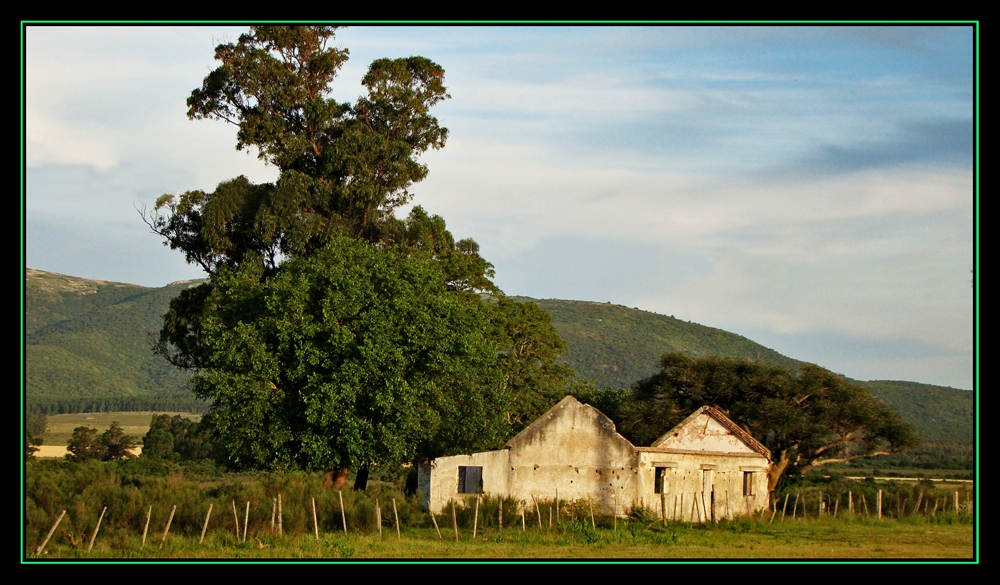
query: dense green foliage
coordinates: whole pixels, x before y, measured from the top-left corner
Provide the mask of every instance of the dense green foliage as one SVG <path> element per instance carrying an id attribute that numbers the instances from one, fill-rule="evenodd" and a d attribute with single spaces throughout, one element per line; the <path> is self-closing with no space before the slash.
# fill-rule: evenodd
<path id="1" fill-rule="evenodd" d="M 173 461 L 194 461 L 206 459 L 222 459 L 212 432 L 211 421 L 204 418 L 197 422 L 180 415 L 161 414 L 152 416 L 149 429 L 143 438 L 143 449 L 140 457 L 154 459 L 165 459 Z"/>
<path id="2" fill-rule="evenodd" d="M 250 264 L 238 272 L 217 274 L 203 311 L 200 338 L 204 359 L 213 365 L 193 378 L 196 393 L 213 401 L 214 424 L 231 464 L 237 468 L 326 470 L 391 465 L 456 449 L 470 451 L 498 446 L 507 435 L 506 400 L 488 306 L 473 292 L 449 289 L 438 264 L 409 256 L 397 249 L 378 249 L 360 241 L 343 237 L 311 256 L 286 262 L 274 276 L 263 281 Z"/>
<path id="3" fill-rule="evenodd" d="M 693 357 L 722 356 L 746 358 L 781 367 L 796 368 L 801 363 L 736 334 L 654 313 L 611 304 L 551 299 L 533 301 L 552 316 L 552 323 L 569 348 L 560 361 L 573 369 L 578 375 L 595 381 L 599 386 L 613 388 L 628 388 L 637 380 L 648 377 L 657 371 L 660 356 L 666 352 L 683 352 Z"/>
<path id="4" fill-rule="evenodd" d="M 911 425 L 906 424 L 896 412 L 875 398 L 863 387 L 854 385 L 838 375 L 811 364 L 802 365 L 797 371 L 745 359 L 717 357 L 695 358 L 679 353 L 666 353 L 661 357 L 661 372 L 635 383 L 633 395 L 618 410 L 616 421 L 619 431 L 636 444 L 648 445 L 704 404 L 716 407 L 770 449 L 773 463 L 769 471 L 769 489 L 773 490 L 784 473 L 799 474 L 818 466 L 905 451 L 921 441 Z"/>
<path id="5" fill-rule="evenodd" d="M 535 304 L 528 302 L 515 302 L 507 298 L 500 298 L 490 305 L 493 323 L 500 332 L 503 351 L 500 357 L 507 390 L 510 397 L 507 409 L 510 434 L 519 432 L 565 396 L 570 390 L 579 388 L 579 383 L 574 384 L 574 373 L 570 368 L 556 362 L 566 350 L 566 345 L 552 326 L 550 316 Z"/>
<path id="6" fill-rule="evenodd" d="M 134 457 L 130 451 L 137 446 L 136 440 L 133 436 L 126 434 L 118 422 L 113 422 L 104 433 L 99 434 L 97 429 L 84 426 L 77 427 L 68 442 L 66 459 L 76 462 L 84 462 L 94 460 L 112 461 L 126 459 Z"/>
<path id="7" fill-rule="evenodd" d="M 98 429 L 81 426 L 75 429 L 71 438 L 68 443 L 67 453 L 67 457 L 70 461 L 81 462 L 100 459 L 104 456 L 100 450 Z"/>

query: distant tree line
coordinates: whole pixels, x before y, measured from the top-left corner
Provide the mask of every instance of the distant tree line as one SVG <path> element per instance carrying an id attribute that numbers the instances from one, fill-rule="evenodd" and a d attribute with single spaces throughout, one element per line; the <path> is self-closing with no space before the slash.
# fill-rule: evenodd
<path id="1" fill-rule="evenodd" d="M 31 401 L 26 405 L 27 412 L 53 415 L 58 414 L 73 414 L 87 412 L 131 412 L 154 411 L 188 412 L 202 414 L 208 411 L 210 404 L 193 396 L 125 396 L 119 397 L 41 399 Z"/>

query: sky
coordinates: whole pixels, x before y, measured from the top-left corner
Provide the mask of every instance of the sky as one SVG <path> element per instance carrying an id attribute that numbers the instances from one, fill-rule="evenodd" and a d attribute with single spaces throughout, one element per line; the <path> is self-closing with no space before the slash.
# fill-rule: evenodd
<path id="1" fill-rule="evenodd" d="M 732 331 L 785 354 L 861 380 L 908 380 L 971 389 L 974 381 L 974 38 L 971 26 L 719 26 L 352 27 L 338 31 L 335 43 L 351 52 L 331 91 L 339 101 L 357 100 L 368 64 L 380 57 L 425 56 L 443 67 L 450 97 L 432 111 L 450 132 L 445 148 L 422 155 L 430 175 L 412 188 L 414 203 L 444 217 L 455 238 L 473 237 L 496 270 L 495 282 L 509 295 L 616 303 Z M 275 180 L 277 172 L 246 151 L 236 151 L 235 128 L 222 122 L 186 118 L 186 99 L 212 69 L 215 45 L 236 40 L 246 27 L 34 26 L 25 27 L 24 255 L 27 267 L 77 276 L 156 287 L 206 275 L 152 234 L 139 216 L 159 195 L 211 189 L 240 174 L 260 183 Z"/>

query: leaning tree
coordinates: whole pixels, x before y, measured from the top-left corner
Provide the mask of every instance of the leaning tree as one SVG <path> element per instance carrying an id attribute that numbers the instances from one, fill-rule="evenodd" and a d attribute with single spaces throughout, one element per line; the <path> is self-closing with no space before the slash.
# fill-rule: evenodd
<path id="1" fill-rule="evenodd" d="M 681 353 L 667 353 L 661 357 L 661 371 L 635 384 L 630 399 L 619 405 L 619 430 L 636 444 L 649 444 L 698 408 L 707 404 L 717 407 L 771 450 L 773 463 L 769 473 L 769 489 L 773 491 L 783 474 L 804 472 L 823 465 L 891 454 L 915 446 L 920 440 L 913 427 L 903 422 L 897 413 L 874 397 L 866 388 L 850 383 L 841 376 L 812 364 L 805 364 L 797 371 L 746 359 L 719 357 L 694 358 Z"/>

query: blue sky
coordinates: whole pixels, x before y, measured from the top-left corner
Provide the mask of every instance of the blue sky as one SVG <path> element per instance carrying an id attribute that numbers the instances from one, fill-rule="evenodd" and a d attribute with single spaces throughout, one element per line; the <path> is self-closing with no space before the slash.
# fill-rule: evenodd
<path id="1" fill-rule="evenodd" d="M 414 203 L 443 216 L 456 237 L 473 237 L 496 268 L 496 283 L 509 294 L 618 303 L 733 331 L 797 359 L 811 361 L 858 379 L 904 379 L 971 389 L 973 381 L 973 39 L 971 26 L 866 27 L 358 27 L 339 30 L 336 41 L 352 54 L 332 91 L 339 100 L 356 100 L 366 67 L 374 58 L 422 55 L 444 66 L 450 98 L 434 110 L 450 134 L 446 148 L 424 155 L 430 176 L 414 187 Z M 243 27 L 65 27 L 29 26 L 26 33 L 26 266 L 78 276 L 156 286 L 204 275 L 150 233 L 135 211 L 161 194 L 211 188 L 241 173 L 256 181 L 271 181 L 277 174 L 249 153 L 235 151 L 235 130 L 221 122 L 187 120 L 185 99 L 211 69 L 214 45 L 236 40 Z"/>

